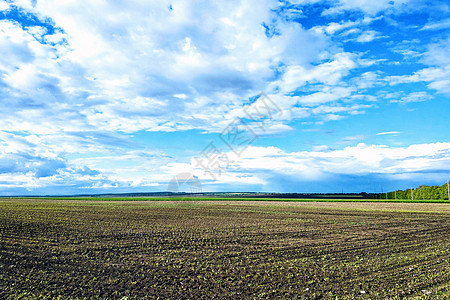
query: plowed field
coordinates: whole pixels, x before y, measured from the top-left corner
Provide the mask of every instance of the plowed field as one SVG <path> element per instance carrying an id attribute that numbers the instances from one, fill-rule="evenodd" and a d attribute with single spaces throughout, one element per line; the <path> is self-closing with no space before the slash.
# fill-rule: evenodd
<path id="1" fill-rule="evenodd" d="M 307 206 L 270 203 L 202 203 L 114 202 L 19 200 L 0 200 L 0 299 L 137 299 L 146 298 L 175 299 L 247 298 L 330 299 L 402 299 L 407 298 L 442 299 L 450 296 L 450 214 L 448 210 L 430 209 L 409 204 L 407 212 L 382 203 L 373 204 L 367 209 L 354 209 L 349 205 L 320 206 L 310 202 Z M 390 209 L 383 211 L 383 204 Z"/>

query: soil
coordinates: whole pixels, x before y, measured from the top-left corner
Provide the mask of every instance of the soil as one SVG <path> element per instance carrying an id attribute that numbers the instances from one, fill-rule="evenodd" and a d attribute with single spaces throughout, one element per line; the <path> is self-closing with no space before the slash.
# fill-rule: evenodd
<path id="1" fill-rule="evenodd" d="M 204 299 L 219 298 L 358 299 L 402 299 L 407 298 L 442 299 L 450 296 L 450 212 L 445 204 L 408 204 L 370 203 L 369 207 L 361 203 L 300 203 L 222 202 L 218 203 L 170 202 L 117 202 L 0 200 L 0 299 L 7 299 Z"/>

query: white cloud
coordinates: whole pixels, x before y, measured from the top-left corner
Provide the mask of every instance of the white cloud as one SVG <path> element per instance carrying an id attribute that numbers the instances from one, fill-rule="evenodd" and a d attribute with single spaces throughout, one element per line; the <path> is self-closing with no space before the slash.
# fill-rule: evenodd
<path id="1" fill-rule="evenodd" d="M 1 3 L 0 1 L 0 11 L 5 11 L 9 10 L 10 6 L 10 4 L 6 2 L 2 1 Z"/>
<path id="2" fill-rule="evenodd" d="M 326 152 L 333 151 L 334 149 L 326 145 L 317 145 L 312 147 L 313 152 Z"/>
<path id="3" fill-rule="evenodd" d="M 113 134 L 98 132 L 71 132 L 61 136 L 51 135 L 18 135 L 0 131 L 0 189 L 15 188 L 33 189 L 59 187 L 72 187 L 76 190 L 85 188 L 98 189 L 110 187 L 125 188 L 136 187 L 157 186 L 164 182 L 168 182 L 170 176 L 159 169 L 173 160 L 162 152 L 147 149 L 137 150 L 122 150 L 120 146 L 136 146 L 123 137 Z"/>
<path id="4" fill-rule="evenodd" d="M 0 20 L 0 93 L 2 97 L 2 109 L 0 113 L 0 128 L 16 134 L 2 132 L 1 158 L 5 166 L 2 177 L 9 187 L 15 179 L 23 187 L 40 187 L 46 184 L 61 186 L 73 179 L 76 184 L 97 188 L 159 184 L 167 180 L 169 173 L 157 174 L 172 163 L 173 170 L 184 165 L 159 153 L 150 158 L 141 153 L 121 149 L 130 141 L 127 134 L 142 131 L 176 131 L 199 129 L 205 132 L 220 132 L 234 118 L 241 116 L 250 98 L 265 90 L 283 112 L 266 122 L 265 134 L 276 134 L 294 130 L 291 121 L 311 117 L 310 124 L 342 119 L 349 115 L 363 113 L 376 99 L 370 95 L 364 95 L 367 89 L 385 84 L 427 82 L 429 87 L 450 94 L 450 77 L 447 39 L 430 45 L 421 62 L 431 66 L 410 75 L 382 78 L 383 73 L 358 69 L 375 65 L 383 60 L 364 58 L 367 53 L 346 53 L 341 44 L 335 42 L 336 37 L 366 42 L 381 38 L 381 34 L 367 27 L 374 21 L 384 17 L 372 17 L 380 12 L 398 10 L 409 1 L 339 1 L 326 13 L 339 13 L 350 10 L 360 10 L 367 16 L 351 21 L 333 22 L 307 30 L 297 22 L 290 22 L 275 12 L 282 4 L 275 0 L 234 0 L 226 2 L 196 1 L 111 2 L 87 1 L 21 1 L 0 2 L 0 9 L 7 10 L 11 7 L 38 20 L 35 25 L 25 25 L 14 21 Z M 264 185 L 268 181 L 253 174 L 240 174 L 236 171 L 226 175 L 230 183 L 244 180 Z M 426 100 L 430 97 L 424 91 L 407 95 L 399 93 L 394 101 L 407 102 Z M 447 25 L 443 22 L 426 24 L 422 30 L 430 30 Z M 289 16 L 301 16 L 300 7 L 288 12 Z M 263 23 L 272 28 L 276 34 L 268 37 Z M 284 170 L 295 170 L 288 161 L 282 163 Z M 402 53 L 407 56 L 415 50 L 406 47 Z M 316 1 L 292 1 L 300 3 Z"/>
<path id="5" fill-rule="evenodd" d="M 183 100 L 187 99 L 189 97 L 185 94 L 174 94 L 173 97 Z"/>
<path id="6" fill-rule="evenodd" d="M 370 15 L 375 15 L 379 12 L 384 11 L 389 11 L 395 13 L 399 11 L 402 6 L 409 3 L 411 0 L 382 0 L 378 1 L 364 0 L 339 0 L 337 5 L 332 7 L 324 12 L 325 15 L 334 14 L 339 14 L 345 11 L 352 10 L 358 10 Z"/>
<path id="7" fill-rule="evenodd" d="M 429 65 L 439 66 L 444 67 L 450 67 L 450 57 L 447 55 L 450 51 L 450 35 L 446 38 L 437 43 L 433 43 L 429 45 L 427 51 L 424 55 L 423 62 Z"/>
<path id="8" fill-rule="evenodd" d="M 400 103 L 404 104 L 412 102 L 421 102 L 431 100 L 433 97 L 427 93 L 425 92 L 415 92 L 407 95 L 398 100 L 391 100 L 392 103 Z"/>
<path id="9" fill-rule="evenodd" d="M 340 142 L 337 143 L 344 144 L 351 143 L 356 141 L 360 141 L 366 139 L 367 137 L 366 135 L 358 134 L 360 135 L 349 136 L 342 138 Z"/>
<path id="10" fill-rule="evenodd" d="M 324 84 L 299 101 L 310 106 L 345 98 L 353 90 L 341 81 L 351 70 L 367 64 L 357 55 L 345 52 L 336 47 L 330 47 L 330 40 L 325 34 L 303 28 L 298 23 L 279 20 L 271 10 L 279 5 L 278 1 L 269 0 L 252 2 L 235 0 L 225 4 L 209 2 L 187 3 L 182 1 L 117 5 L 91 1 L 73 2 L 50 1 L 46 2 L 15 2 L 17 6 L 45 21 L 49 19 L 55 24 L 54 33 L 43 26 L 22 27 L 11 22 L 2 21 L 0 25 L 4 32 L 0 45 L 3 55 L 0 59 L 0 69 L 4 70 L 1 80 L 6 84 L 4 93 L 9 102 L 15 105 L 0 118 L 0 127 L 39 133 L 57 133 L 68 130 L 85 130 L 118 131 L 130 133 L 142 130 L 153 131 L 171 131 L 197 129 L 215 132 L 225 123 L 232 120 L 248 99 L 263 90 L 282 97 L 307 84 Z M 309 116 L 306 110 L 292 106 L 300 99 L 281 99 L 282 103 L 293 105 L 282 108 L 288 112 L 274 127 L 289 130 L 287 117 L 300 118 Z M 330 24 L 326 30 L 330 34 L 354 25 L 350 23 Z M 271 24 L 277 28 L 278 35 L 267 37 L 262 23 Z M 365 18 L 356 23 L 368 25 L 374 18 Z M 284 73 L 278 81 L 274 75 L 279 71 Z M 277 70 L 283 64 L 283 70 Z"/>
<path id="11" fill-rule="evenodd" d="M 432 172 L 450 171 L 450 143 L 417 144 L 406 147 L 392 148 L 381 145 L 368 145 L 361 143 L 356 146 L 350 146 L 340 150 L 334 150 L 324 145 L 315 147 L 313 152 L 287 152 L 275 147 L 250 147 L 227 169 L 221 174 L 245 174 L 249 176 L 255 176 L 266 183 L 275 174 L 282 174 L 296 180 L 319 180 L 333 174 L 359 176 L 373 174 L 383 174 L 387 176 L 397 176 L 397 174 L 404 174 L 404 179 L 418 177 L 423 172 Z M 211 179 L 200 169 L 193 167 L 197 175 L 203 180 Z M 222 176 L 217 176 L 218 183 L 222 181 Z M 357 136 L 351 139 L 356 140 L 363 137 Z"/>
<path id="12" fill-rule="evenodd" d="M 330 35 L 333 35 L 346 29 L 357 26 L 362 22 L 354 21 L 344 21 L 339 23 L 333 22 L 331 22 L 324 26 L 316 26 L 312 28 L 312 30 Z"/>
<path id="13" fill-rule="evenodd" d="M 92 1 L 72 2 L 51 1 L 45 2 L 18 2 L 14 4 L 43 20 L 51 19 L 57 27 L 52 35 L 42 26 L 22 28 L 16 24 L 2 21 L 4 42 L 0 41 L 3 57 L 0 66 L 5 72 L 3 78 L 11 103 L 27 96 L 34 105 L 26 112 L 41 120 L 46 115 L 45 121 L 33 124 L 33 119 L 21 120 L 16 109 L 14 117 L 4 116 L 11 129 L 45 132 L 58 131 L 69 126 L 84 129 L 98 128 L 102 130 L 133 132 L 141 130 L 158 131 L 184 130 L 198 128 L 214 131 L 217 123 L 241 107 L 244 101 L 265 89 L 267 81 L 274 76 L 275 70 L 280 63 L 303 68 L 320 57 L 329 43 L 323 35 L 303 29 L 299 24 L 280 21 L 271 11 L 279 2 L 270 0 L 250 2 L 234 0 L 228 3 L 214 3 L 210 2 L 188 3 L 182 1 L 118 5 Z M 349 54 L 336 54 L 334 62 L 323 64 L 316 72 L 333 72 L 328 68 L 340 68 L 334 64 L 351 63 Z M 262 23 L 272 23 L 276 26 L 279 34 L 268 38 Z M 57 117 L 70 112 L 74 117 L 65 119 Z M 45 105 L 53 101 L 51 108 Z M 69 112 L 71 106 L 75 111 Z"/>
<path id="14" fill-rule="evenodd" d="M 390 131 L 388 132 L 382 132 L 375 134 L 378 135 L 397 135 L 401 132 L 397 131 Z"/>
<path id="15" fill-rule="evenodd" d="M 364 32 L 356 38 L 356 41 L 362 43 L 370 42 L 376 39 L 382 38 L 382 36 L 380 36 L 378 32 L 371 30 L 369 30 Z"/>
<path id="16" fill-rule="evenodd" d="M 385 83 L 377 72 L 366 72 L 353 79 L 356 85 L 359 90 L 370 88 L 375 86 L 384 85 Z"/>
<path id="17" fill-rule="evenodd" d="M 436 22 L 429 22 L 423 26 L 420 30 L 440 30 L 450 28 L 450 18 L 449 18 Z"/>
<path id="18" fill-rule="evenodd" d="M 386 77 L 386 79 L 390 85 L 394 85 L 402 83 L 428 82 L 428 87 L 436 90 L 442 93 L 446 94 L 450 94 L 450 80 L 448 79 L 450 75 L 450 66 L 444 66 L 440 68 L 426 68 L 418 71 L 411 75 L 395 76 L 390 76 Z"/>
<path id="19" fill-rule="evenodd" d="M 340 87 L 336 87 L 332 88 L 326 87 L 323 92 L 318 92 L 305 96 L 295 97 L 300 105 L 312 106 L 321 104 L 335 101 L 345 99 L 343 98 L 349 97 L 354 89 L 352 88 Z"/>
<path id="20" fill-rule="evenodd" d="M 441 42 L 429 44 L 427 51 L 423 54 L 422 63 L 432 66 L 420 70 L 410 75 L 392 76 L 385 77 L 386 79 L 392 86 L 400 83 L 404 83 L 427 82 L 429 88 L 436 90 L 441 93 L 446 94 L 450 94 L 450 59 L 448 55 L 450 48 L 450 36 L 440 41 Z"/>
<path id="21" fill-rule="evenodd" d="M 298 65 L 289 66 L 283 75 L 282 79 L 274 83 L 270 88 L 278 87 L 282 93 L 287 93 L 293 91 L 302 86 L 308 83 L 322 83 L 328 85 L 337 85 L 343 77 L 347 75 L 350 71 L 358 66 L 358 60 L 356 55 L 345 52 L 334 54 L 332 60 L 313 67 L 306 67 Z"/>
<path id="22" fill-rule="evenodd" d="M 322 121 L 317 122 L 317 124 L 322 124 L 327 121 L 335 121 L 340 120 L 346 118 L 342 115 L 341 115 L 330 113 L 332 114 L 327 114 L 322 116 Z"/>
<path id="23" fill-rule="evenodd" d="M 315 114 L 330 113 L 338 113 L 350 111 L 355 111 L 371 107 L 371 105 L 367 105 L 355 104 L 350 106 L 334 105 L 321 105 L 312 109 L 311 111 Z"/>

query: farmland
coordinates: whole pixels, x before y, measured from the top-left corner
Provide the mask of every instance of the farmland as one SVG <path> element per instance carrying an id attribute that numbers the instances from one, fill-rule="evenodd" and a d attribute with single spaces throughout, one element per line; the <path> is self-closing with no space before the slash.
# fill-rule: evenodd
<path id="1" fill-rule="evenodd" d="M 117 201 L 47 200 L 15 200 L 2 199 L 0 205 L 0 299 L 53 299 L 110 299 L 159 298 L 164 299 L 259 298 L 344 299 L 442 299 L 450 296 L 450 204 L 436 203 L 283 202 L 241 201 Z"/>

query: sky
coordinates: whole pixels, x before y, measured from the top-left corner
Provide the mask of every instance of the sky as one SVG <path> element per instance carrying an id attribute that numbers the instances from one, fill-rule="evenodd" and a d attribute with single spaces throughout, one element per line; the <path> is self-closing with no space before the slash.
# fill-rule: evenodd
<path id="1" fill-rule="evenodd" d="M 137 1 L 70 0 L 62 1 L 32 0 L 0 1 L 0 195 L 49 195 L 173 191 L 174 179 L 180 192 L 192 190 L 195 178 L 195 188 L 202 191 L 303 192 L 379 192 L 428 185 L 444 184 L 450 177 L 450 3 L 446 1 L 402 0 L 351 0 L 321 1 L 317 0 Z"/>

